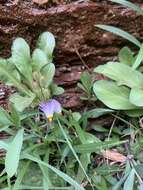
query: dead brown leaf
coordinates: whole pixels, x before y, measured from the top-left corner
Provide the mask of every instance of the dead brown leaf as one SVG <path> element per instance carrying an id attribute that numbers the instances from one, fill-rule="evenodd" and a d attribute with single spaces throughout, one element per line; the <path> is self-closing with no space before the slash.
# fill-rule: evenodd
<path id="1" fill-rule="evenodd" d="M 32 0 L 34 4 L 35 3 L 39 5 L 42 5 L 48 2 L 50 0 Z"/>
<path id="2" fill-rule="evenodd" d="M 105 158 L 110 160 L 116 162 L 124 163 L 126 160 L 127 159 L 126 156 L 125 156 L 122 154 L 112 150 L 106 150 L 102 152 L 102 153 Z"/>

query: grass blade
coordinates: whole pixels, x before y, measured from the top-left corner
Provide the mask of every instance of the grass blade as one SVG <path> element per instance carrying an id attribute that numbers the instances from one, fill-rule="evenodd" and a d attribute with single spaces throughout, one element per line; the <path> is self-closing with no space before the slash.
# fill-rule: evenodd
<path id="1" fill-rule="evenodd" d="M 100 25 L 94 25 L 97 27 L 101 29 L 105 30 L 109 32 L 111 32 L 125 39 L 126 39 L 132 43 L 139 47 L 141 47 L 141 43 L 132 35 L 127 32 L 123 31 L 123 30 L 113 26 L 106 25 L 102 25 L 98 24 Z"/>
<path id="2" fill-rule="evenodd" d="M 141 47 L 136 59 L 132 67 L 133 70 L 134 68 L 134 70 L 138 68 L 141 63 L 143 59 L 143 45 L 141 45 Z"/>
<path id="3" fill-rule="evenodd" d="M 108 149 L 115 146 L 119 146 L 118 145 L 126 143 L 128 141 L 118 141 L 112 140 L 110 141 L 104 142 L 100 142 L 85 144 L 83 144 L 75 146 L 76 151 L 79 153 L 88 153 L 95 152 L 99 153 L 97 152 L 101 151 L 105 149 Z"/>
<path id="4" fill-rule="evenodd" d="M 133 190 L 134 183 L 135 175 L 135 171 L 136 170 L 132 169 L 128 177 L 127 178 L 127 179 L 124 184 L 123 190 Z"/>
<path id="5" fill-rule="evenodd" d="M 66 139 L 68 145 L 76 159 L 79 164 L 79 165 L 83 171 L 83 172 L 85 175 L 90 184 L 91 184 L 92 188 L 93 189 L 94 189 L 91 183 L 91 181 L 86 172 L 78 157 L 76 153 L 69 140 L 68 137 L 65 132 L 63 128 L 58 119 L 57 118 L 58 124 L 59 126 L 65 139 Z"/>
<path id="6" fill-rule="evenodd" d="M 121 4 L 132 9 L 132 10 L 137 11 L 139 14 L 143 15 L 143 10 L 138 6 L 133 3 L 130 2 L 125 0 L 110 0 L 110 1 Z"/>
<path id="7" fill-rule="evenodd" d="M 22 129 L 20 130 L 19 130 L 12 142 L 9 144 L 8 149 L 6 155 L 5 164 L 5 168 L 7 173 L 9 177 L 11 177 L 16 173 L 19 162 L 21 149 L 22 147 L 23 142 L 23 138 L 24 130 Z"/>

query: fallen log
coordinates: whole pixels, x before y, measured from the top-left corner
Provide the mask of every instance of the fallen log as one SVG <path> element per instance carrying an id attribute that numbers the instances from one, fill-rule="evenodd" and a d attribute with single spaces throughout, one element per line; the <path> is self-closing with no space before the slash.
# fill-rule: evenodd
<path id="1" fill-rule="evenodd" d="M 61 4 L 54 7 L 40 7 L 28 1 L 20 1 L 15 4 L 8 1 L 0 1 L 0 48 L 1 46 L 0 56 L 7 57 L 10 55 L 10 47 L 13 40 L 19 36 L 24 38 L 28 41 L 32 48 L 34 48 L 37 39 L 40 33 L 44 31 L 50 31 L 55 35 L 57 43 L 54 56 L 54 63 L 56 64 L 57 70 L 55 79 L 57 83 L 65 87 L 65 93 L 61 99 L 65 107 L 72 108 L 79 107 L 83 104 L 80 100 L 80 92 L 77 91 L 76 84 L 80 77 L 80 75 L 87 67 L 92 70 L 93 68 L 110 60 L 115 60 L 118 52 L 121 47 L 128 45 L 134 49 L 130 43 L 125 40 L 110 33 L 99 29 L 94 26 L 97 24 L 105 24 L 117 26 L 132 34 L 142 42 L 143 36 L 143 17 L 131 10 L 120 5 L 112 3 L 108 1 L 102 1 L 94 0 L 94 2 L 78 1 L 67 4 Z M 135 1 L 142 6 L 141 1 Z"/>

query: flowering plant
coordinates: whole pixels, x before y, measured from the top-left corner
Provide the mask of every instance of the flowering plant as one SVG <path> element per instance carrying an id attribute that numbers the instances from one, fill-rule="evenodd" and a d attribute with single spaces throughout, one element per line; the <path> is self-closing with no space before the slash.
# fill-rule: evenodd
<path id="1" fill-rule="evenodd" d="M 64 92 L 63 88 L 59 87 L 53 82 L 53 78 L 55 74 L 55 66 L 53 63 L 53 53 L 55 46 L 55 39 L 53 35 L 49 32 L 45 32 L 40 35 L 38 40 L 36 48 L 30 56 L 30 48 L 27 42 L 22 38 L 16 38 L 13 43 L 11 48 L 12 54 L 10 58 L 6 59 L 0 59 L 0 80 L 4 81 L 8 85 L 13 86 L 17 89 L 17 93 L 12 94 L 10 98 L 10 102 L 14 104 L 14 106 L 17 110 L 21 112 L 30 105 L 36 106 L 42 101 L 47 101 L 54 95 L 59 95 Z"/>

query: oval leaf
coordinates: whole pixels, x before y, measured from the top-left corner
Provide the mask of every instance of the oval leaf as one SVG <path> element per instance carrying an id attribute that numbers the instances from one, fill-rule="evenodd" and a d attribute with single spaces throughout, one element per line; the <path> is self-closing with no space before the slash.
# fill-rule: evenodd
<path id="1" fill-rule="evenodd" d="M 27 97 L 29 96 L 20 96 L 20 95 L 16 93 L 12 95 L 11 94 L 10 101 L 11 102 L 12 102 L 17 111 L 21 112 L 31 104 L 35 97 L 34 93 L 33 95 L 32 93 L 31 96 Z"/>
<path id="2" fill-rule="evenodd" d="M 51 83 L 53 80 L 53 78 L 55 74 L 55 65 L 53 63 L 49 63 L 51 64 L 48 64 L 41 69 L 41 73 L 43 74 L 44 78 L 45 87 L 48 87 Z"/>
<path id="3" fill-rule="evenodd" d="M 10 177 L 14 176 L 14 175 L 16 172 L 18 167 L 20 156 L 20 154 L 23 142 L 23 138 L 24 130 L 22 129 L 20 130 L 19 130 L 12 142 L 9 144 L 6 155 L 5 162 L 5 168 L 8 175 Z"/>
<path id="4" fill-rule="evenodd" d="M 115 62 L 108 62 L 107 64 L 96 67 L 94 71 L 98 73 L 100 73 L 108 77 L 113 80 L 117 81 L 120 85 L 125 85 L 132 88 L 135 87 L 141 87 L 142 89 L 143 79 L 143 74 L 142 74 L 138 71 L 134 70 L 129 66 L 121 63 Z"/>
<path id="5" fill-rule="evenodd" d="M 135 105 L 141 107 L 143 106 L 143 89 L 134 88 L 132 89 L 131 90 L 129 98 L 130 102 Z"/>
<path id="6" fill-rule="evenodd" d="M 45 32 L 41 34 L 38 40 L 38 48 L 39 48 L 45 52 L 48 57 L 52 57 L 52 54 L 55 47 L 55 39 L 52 33 L 48 32 Z"/>
<path id="7" fill-rule="evenodd" d="M 29 46 L 26 41 L 22 38 L 16 38 L 13 43 L 12 48 L 12 55 L 11 60 L 15 65 L 20 72 L 23 76 L 30 81 L 32 81 L 32 68 L 30 64 L 30 50 Z"/>
<path id="8" fill-rule="evenodd" d="M 98 99 L 104 103 L 107 106 L 113 109 L 121 110 L 125 110 L 136 109 L 136 106 L 130 103 L 129 100 L 129 96 L 130 90 L 128 88 L 121 86 L 116 86 L 118 85 L 114 82 L 102 80 L 95 82 L 95 83 L 93 87 L 94 92 Z"/>
<path id="9" fill-rule="evenodd" d="M 127 47 L 123 47 L 125 48 L 122 48 L 119 52 L 118 56 L 121 63 L 126 64 L 130 66 L 133 65 L 134 59 L 132 51 Z"/>
<path id="10" fill-rule="evenodd" d="M 38 70 L 39 71 L 42 67 L 48 63 L 48 60 L 46 55 L 42 50 L 37 48 L 38 49 L 35 49 L 32 55 L 32 59 L 33 65 L 34 70 Z"/>

